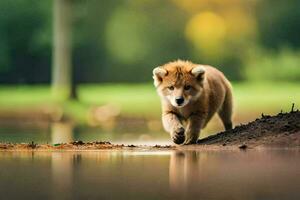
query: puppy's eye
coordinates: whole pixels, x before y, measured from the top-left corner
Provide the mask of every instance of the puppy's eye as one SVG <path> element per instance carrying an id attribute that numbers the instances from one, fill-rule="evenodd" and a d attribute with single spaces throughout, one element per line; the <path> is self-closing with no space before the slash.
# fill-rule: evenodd
<path id="1" fill-rule="evenodd" d="M 174 86 L 169 86 L 168 89 L 170 90 L 174 90 Z"/>
<path id="2" fill-rule="evenodd" d="M 190 90 L 191 88 L 191 86 L 190 85 L 186 85 L 185 87 L 184 85 L 184 90 Z"/>

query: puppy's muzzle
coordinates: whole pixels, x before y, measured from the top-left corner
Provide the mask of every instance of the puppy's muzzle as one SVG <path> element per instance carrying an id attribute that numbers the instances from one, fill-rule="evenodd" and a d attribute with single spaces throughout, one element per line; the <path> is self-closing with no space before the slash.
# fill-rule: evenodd
<path id="1" fill-rule="evenodd" d="M 181 97 L 177 97 L 176 96 L 175 101 L 179 107 L 181 105 L 184 103 L 184 99 L 181 95 Z"/>

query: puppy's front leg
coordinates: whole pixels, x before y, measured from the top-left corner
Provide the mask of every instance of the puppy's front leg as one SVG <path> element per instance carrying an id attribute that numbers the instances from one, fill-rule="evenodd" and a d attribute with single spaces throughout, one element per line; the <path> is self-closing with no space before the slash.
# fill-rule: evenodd
<path id="1" fill-rule="evenodd" d="M 185 139 L 185 135 L 184 134 L 185 130 L 182 124 L 178 118 L 174 113 L 164 113 L 162 117 L 163 125 L 166 131 L 170 133 L 171 138 L 175 144 L 181 144 L 183 143 Z"/>
<path id="2" fill-rule="evenodd" d="M 186 130 L 185 136 L 186 134 L 186 139 L 184 143 L 185 144 L 195 144 L 197 142 L 200 132 L 202 126 L 203 120 L 202 120 L 203 118 L 198 115 L 191 115 L 188 120 Z"/>

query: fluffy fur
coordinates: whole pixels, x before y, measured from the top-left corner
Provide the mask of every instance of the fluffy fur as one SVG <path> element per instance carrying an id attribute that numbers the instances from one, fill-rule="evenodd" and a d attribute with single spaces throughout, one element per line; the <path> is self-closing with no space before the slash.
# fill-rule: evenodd
<path id="1" fill-rule="evenodd" d="M 179 144 L 191 144 L 196 143 L 200 133 L 200 130 L 205 127 L 214 114 L 218 113 L 224 125 L 225 129 L 232 129 L 232 90 L 231 85 L 222 72 L 208 65 L 200 65 L 187 61 L 177 60 L 156 68 L 153 71 L 154 84 L 161 99 L 162 107 L 162 120 L 165 130 L 170 133 L 170 135 L 174 143 Z"/>

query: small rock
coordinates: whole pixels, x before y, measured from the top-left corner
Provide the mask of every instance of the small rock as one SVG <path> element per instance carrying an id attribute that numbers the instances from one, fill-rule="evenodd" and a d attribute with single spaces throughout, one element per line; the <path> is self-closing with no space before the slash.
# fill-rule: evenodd
<path id="1" fill-rule="evenodd" d="M 107 141 L 96 141 L 95 144 L 102 144 L 111 145 L 111 143 Z"/>
<path id="2" fill-rule="evenodd" d="M 243 144 L 239 146 L 239 150 L 240 149 L 244 150 L 248 148 L 249 147 L 245 144 Z"/>
<path id="3" fill-rule="evenodd" d="M 85 143 L 84 142 L 80 140 L 81 141 L 75 141 L 70 144 L 77 145 L 84 145 Z"/>
<path id="4" fill-rule="evenodd" d="M 33 149 L 37 147 L 37 143 L 36 145 L 33 141 L 29 144 L 28 143 L 28 147 Z"/>

